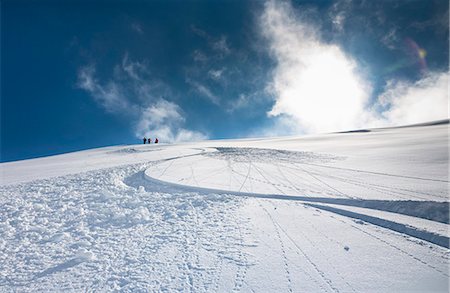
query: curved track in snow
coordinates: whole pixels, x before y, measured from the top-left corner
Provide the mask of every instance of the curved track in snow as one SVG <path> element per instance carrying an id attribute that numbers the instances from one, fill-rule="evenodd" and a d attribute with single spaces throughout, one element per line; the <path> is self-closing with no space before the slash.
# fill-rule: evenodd
<path id="1" fill-rule="evenodd" d="M 287 165 L 302 164 L 312 164 L 299 161 L 322 157 L 309 152 L 304 159 L 304 153 L 289 152 L 290 157 L 295 157 L 297 162 L 289 162 L 286 158 L 286 151 L 282 152 L 275 150 L 239 148 L 227 148 L 226 156 L 221 155 L 220 150 L 214 150 L 210 149 L 207 153 L 204 148 L 200 153 L 170 159 L 169 165 L 162 163 L 147 169 L 143 175 L 148 181 L 162 185 L 166 185 L 183 190 L 210 192 L 260 198 L 266 198 L 282 200 L 294 200 L 324 210 L 353 218 L 417 238 L 449 249 L 449 238 L 448 223 L 449 206 L 447 202 L 432 201 L 435 199 L 442 199 L 439 195 L 402 188 L 390 187 L 388 182 L 377 184 L 358 181 L 351 178 L 347 178 L 337 181 L 338 188 L 318 178 L 334 178 L 335 176 L 322 172 L 311 173 L 304 168 L 295 168 Z M 349 182 L 354 186 L 377 191 L 382 190 L 384 194 L 394 198 L 391 200 L 382 200 L 366 199 L 362 197 L 350 196 L 340 191 L 342 184 Z M 410 181 L 423 180 L 437 182 L 442 182 L 421 178 L 352 170 L 350 171 L 378 176 L 382 175 L 399 178 Z M 318 181 L 314 190 L 305 188 L 304 182 L 296 179 L 309 176 Z M 283 194 L 268 194 L 261 184 L 265 184 L 273 187 Z M 220 189 L 222 183 L 228 181 L 228 177 L 235 179 L 235 185 L 229 185 L 228 189 Z M 321 196 L 314 196 L 294 195 L 306 190 Z M 291 171 L 291 180 L 285 174 L 287 169 L 292 169 L 297 172 Z M 184 177 L 187 166 L 190 170 L 190 177 Z M 347 207 L 359 207 L 359 212 L 353 211 Z M 340 208 L 322 204 L 330 204 L 344 206 Z M 235 170 L 239 168 L 243 170 L 246 166 L 248 171 L 241 172 Z M 215 176 L 215 184 L 211 184 L 211 176 Z M 253 171 L 260 175 L 260 178 L 251 175 Z M 216 157 L 223 158 L 224 162 L 216 161 Z M 200 182 L 204 182 L 205 175 L 208 180 L 203 186 Z M 340 168 L 331 166 L 330 169 L 343 170 Z M 371 209 L 378 211 L 375 217 Z M 277 159 L 277 153 L 282 155 Z M 365 179 L 370 182 L 370 177 Z M 415 195 L 421 193 L 421 197 Z"/>

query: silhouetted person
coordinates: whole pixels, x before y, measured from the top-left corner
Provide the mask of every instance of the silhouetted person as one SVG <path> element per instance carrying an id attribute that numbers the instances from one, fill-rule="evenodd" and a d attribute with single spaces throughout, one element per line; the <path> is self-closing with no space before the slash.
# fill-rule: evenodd
<path id="1" fill-rule="evenodd" d="M 143 139 L 143 143 L 146 144 L 147 140 L 145 136 Z"/>
<path id="2" fill-rule="evenodd" d="M 158 142 L 158 138 L 155 138 L 155 144 L 159 143 Z"/>
<path id="3" fill-rule="evenodd" d="M 151 144 L 151 138 L 148 138 L 148 144 Z"/>

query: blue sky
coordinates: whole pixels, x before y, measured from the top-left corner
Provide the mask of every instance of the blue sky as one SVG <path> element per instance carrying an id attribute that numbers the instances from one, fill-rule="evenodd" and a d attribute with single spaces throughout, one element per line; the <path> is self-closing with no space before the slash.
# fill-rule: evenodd
<path id="1" fill-rule="evenodd" d="M 139 143 L 142 136 L 158 137 L 163 142 L 318 133 L 359 128 L 398 125 L 448 118 L 448 1 L 350 1 L 91 1 L 7 1 L 2 1 L 1 23 L 1 161 L 10 161 L 108 145 Z"/>

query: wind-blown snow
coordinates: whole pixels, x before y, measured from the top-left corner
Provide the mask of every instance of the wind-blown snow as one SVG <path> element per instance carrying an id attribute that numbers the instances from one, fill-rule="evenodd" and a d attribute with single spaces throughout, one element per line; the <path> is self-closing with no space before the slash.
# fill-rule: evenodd
<path id="1" fill-rule="evenodd" d="M 138 145 L 103 148 L 44 158 L 0 164 L 0 291 L 73 291 L 232 292 L 366 292 L 431 291 L 448 292 L 449 266 L 448 122 L 434 125 L 372 130 L 302 137 L 217 141 L 172 145 Z"/>

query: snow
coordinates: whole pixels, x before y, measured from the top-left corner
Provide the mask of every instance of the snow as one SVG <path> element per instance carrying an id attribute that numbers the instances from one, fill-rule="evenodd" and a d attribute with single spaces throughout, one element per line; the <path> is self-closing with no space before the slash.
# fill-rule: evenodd
<path id="1" fill-rule="evenodd" d="M 63 291 L 240 292 L 448 292 L 449 270 L 448 122 L 409 127 L 380 129 L 299 137 L 210 141 L 172 145 L 136 145 L 108 147 L 42 158 L 0 164 L 0 291 L 36 292 Z"/>

